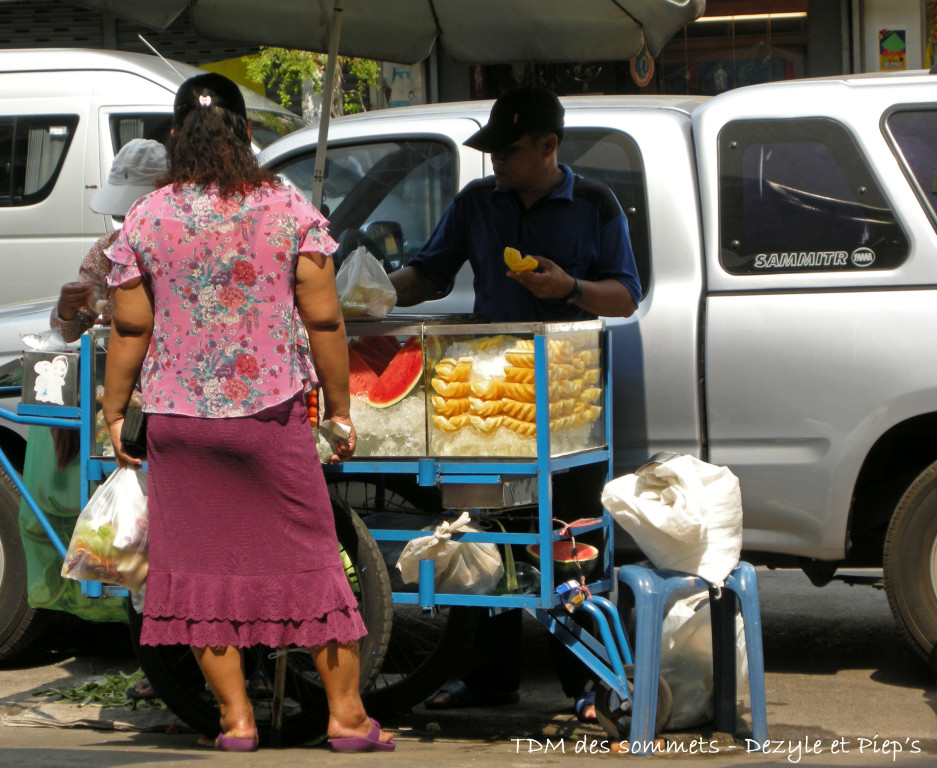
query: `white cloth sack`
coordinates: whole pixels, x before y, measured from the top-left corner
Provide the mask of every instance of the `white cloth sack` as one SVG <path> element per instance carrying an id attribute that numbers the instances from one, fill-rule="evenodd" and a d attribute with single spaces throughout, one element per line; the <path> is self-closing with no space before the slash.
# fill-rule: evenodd
<path id="1" fill-rule="evenodd" d="M 396 304 L 396 292 L 380 262 L 363 246 L 359 246 L 341 265 L 336 276 L 336 287 L 343 315 L 349 317 L 361 316 L 378 317 L 386 317 Z"/>
<path id="2" fill-rule="evenodd" d="M 480 532 L 479 528 L 471 524 L 469 514 L 464 511 L 456 521 L 440 523 L 432 535 L 408 541 L 396 564 L 404 583 L 417 583 L 419 579 L 419 561 L 425 559 L 434 559 L 435 590 L 439 592 L 466 594 L 488 594 L 496 587 L 504 572 L 501 556 L 496 544 L 492 543 L 451 541 L 452 534 L 459 532 Z"/>
<path id="3" fill-rule="evenodd" d="M 668 730 L 678 730 L 695 726 L 713 720 L 713 672 L 711 616 L 708 590 L 688 593 L 683 591 L 670 596 L 662 627 L 660 674 L 667 682 L 673 697 L 673 710 L 667 725 Z M 739 690 L 747 686 L 748 670 L 743 620 L 740 615 L 736 615 L 736 679 Z"/>
<path id="4" fill-rule="evenodd" d="M 680 571 L 696 575 L 715 585 L 722 584 L 738 563 L 742 544 L 742 505 L 738 478 L 728 468 L 715 466 L 688 455 L 671 455 L 662 461 L 653 459 L 632 474 L 613 479 L 605 486 L 602 496 L 603 505 L 613 517 L 632 537 L 655 568 Z"/>

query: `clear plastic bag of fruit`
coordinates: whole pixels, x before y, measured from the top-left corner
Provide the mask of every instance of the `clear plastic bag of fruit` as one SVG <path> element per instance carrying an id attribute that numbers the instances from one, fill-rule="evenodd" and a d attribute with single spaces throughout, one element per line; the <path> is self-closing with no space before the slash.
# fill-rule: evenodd
<path id="1" fill-rule="evenodd" d="M 358 316 L 385 317 L 396 304 L 396 292 L 380 262 L 363 246 L 359 246 L 342 264 L 336 276 L 336 286 L 343 314 L 350 317 Z"/>
<path id="2" fill-rule="evenodd" d="M 116 470 L 100 485 L 79 515 L 67 550 L 61 573 L 63 577 L 78 580 L 102 582 L 122 586 L 133 592 L 138 592 L 145 583 L 148 566 L 148 525 L 145 471 L 125 468 Z"/>

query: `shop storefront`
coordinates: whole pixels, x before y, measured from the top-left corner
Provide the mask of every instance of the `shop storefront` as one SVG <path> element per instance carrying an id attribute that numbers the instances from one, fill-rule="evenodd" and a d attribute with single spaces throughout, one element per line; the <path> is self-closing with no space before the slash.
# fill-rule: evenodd
<path id="1" fill-rule="evenodd" d="M 643 93 L 713 95 L 729 89 L 762 82 L 857 72 L 927 68 L 937 61 L 937 0 L 707 0 L 705 14 L 676 35 L 654 60 L 646 56 L 619 62 L 588 62 L 558 65 L 507 65 L 470 68 L 469 87 L 459 98 L 491 98 L 514 84 L 536 82 L 566 94 L 582 93 L 607 94 Z"/>

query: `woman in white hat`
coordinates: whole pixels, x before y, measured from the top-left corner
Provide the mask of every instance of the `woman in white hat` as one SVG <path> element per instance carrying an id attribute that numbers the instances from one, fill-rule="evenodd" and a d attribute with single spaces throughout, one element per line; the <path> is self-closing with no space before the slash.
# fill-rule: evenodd
<path id="1" fill-rule="evenodd" d="M 78 280 L 62 285 L 59 300 L 51 312 L 50 323 L 53 332 L 58 332 L 66 342 L 74 341 L 95 324 L 98 317 L 103 315 L 104 322 L 108 323 L 113 307 L 105 280 L 111 265 L 104 254 L 117 238 L 120 230 L 116 229 L 98 238 L 81 263 Z M 145 139 L 132 139 L 123 146 L 115 157 L 106 183 L 92 198 L 90 205 L 92 211 L 122 220 L 132 205 L 141 197 L 155 190 L 159 178 L 165 175 L 168 169 L 167 154 L 164 146 L 158 142 Z"/>

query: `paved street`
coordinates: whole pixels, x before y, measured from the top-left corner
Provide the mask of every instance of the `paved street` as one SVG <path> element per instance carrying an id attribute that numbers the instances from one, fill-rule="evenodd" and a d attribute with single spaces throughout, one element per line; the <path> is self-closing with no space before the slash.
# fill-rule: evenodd
<path id="1" fill-rule="evenodd" d="M 190 732 L 165 733 L 174 720 L 167 712 L 144 716 L 124 710 L 104 710 L 61 703 L 49 704 L 29 693 L 51 685 L 75 685 L 93 675 L 136 668 L 120 627 L 102 626 L 80 638 L 72 635 L 39 649 L 23 662 L 0 670 L 0 766 L 75 767 L 237 765 L 288 768 L 315 762 L 324 766 L 346 766 L 368 758 L 389 766 L 405 763 L 412 766 L 555 765 L 574 759 L 577 765 L 607 764 L 627 757 L 614 752 L 600 753 L 612 746 L 598 727 L 577 723 L 550 672 L 544 632 L 531 621 L 526 628 L 526 661 L 521 703 L 512 707 L 432 713 L 420 707 L 385 724 L 398 732 L 399 747 L 395 754 L 370 757 L 335 755 L 322 748 L 294 748 L 234 756 L 197 748 Z M 767 673 L 766 681 L 771 754 L 759 755 L 704 726 L 667 735 L 667 754 L 654 757 L 654 765 L 683 764 L 703 758 L 707 766 L 755 765 L 864 766 L 932 766 L 937 764 L 937 727 L 934 673 L 905 648 L 880 590 L 838 583 L 816 590 L 800 572 L 759 572 Z M 643 765 L 652 758 L 627 758 Z M 83 727 L 60 727 L 70 721 Z M 747 708 L 739 711 L 747 723 Z M 34 725 L 11 725 L 29 720 Z M 54 727 L 35 727 L 38 721 Z"/>

